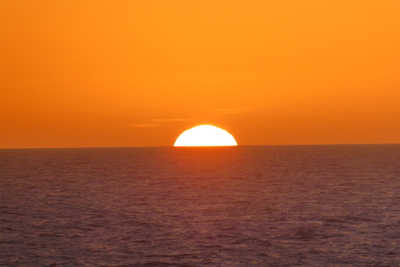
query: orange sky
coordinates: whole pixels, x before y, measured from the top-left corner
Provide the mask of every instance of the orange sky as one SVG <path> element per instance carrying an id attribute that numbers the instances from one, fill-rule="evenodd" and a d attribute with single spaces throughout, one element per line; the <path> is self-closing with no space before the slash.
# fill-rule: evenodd
<path id="1" fill-rule="evenodd" d="M 400 143 L 400 0 L 368 0 L 237 1 L 231 0 L 98 1 L 53 1 L 0 1 L 0 148 L 146 146 L 171 146 L 181 132 L 199 124 L 212 124 L 225 129 L 234 135 L 240 145 L 315 144 L 371 143 Z"/>

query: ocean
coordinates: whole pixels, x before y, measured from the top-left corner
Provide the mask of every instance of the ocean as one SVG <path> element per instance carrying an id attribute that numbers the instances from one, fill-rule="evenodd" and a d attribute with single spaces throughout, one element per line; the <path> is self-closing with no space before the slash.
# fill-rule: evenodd
<path id="1" fill-rule="evenodd" d="M 400 266 L 400 145 L 319 145 L 315 146 L 254 146 L 191 148 L 157 147 L 149 148 L 0 149 L 0 266 L 247 266 Z"/>

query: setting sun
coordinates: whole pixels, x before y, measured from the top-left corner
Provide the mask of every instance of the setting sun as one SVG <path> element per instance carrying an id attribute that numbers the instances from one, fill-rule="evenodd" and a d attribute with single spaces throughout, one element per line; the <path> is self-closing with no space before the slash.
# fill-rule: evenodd
<path id="1" fill-rule="evenodd" d="M 210 146 L 237 146 L 237 143 L 235 139 L 231 134 L 224 130 L 220 128 L 210 125 L 200 125 L 185 131 L 178 137 L 174 145 L 175 147 Z"/>

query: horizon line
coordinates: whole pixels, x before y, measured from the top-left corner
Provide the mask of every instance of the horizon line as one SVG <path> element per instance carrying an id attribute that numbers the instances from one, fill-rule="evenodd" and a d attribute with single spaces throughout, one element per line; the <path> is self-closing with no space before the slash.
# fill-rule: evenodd
<path id="1" fill-rule="evenodd" d="M 262 146 L 335 146 L 368 145 L 400 145 L 400 143 L 337 143 L 339 144 L 331 143 L 324 144 L 287 144 L 253 145 L 246 145 L 226 146 L 194 146 L 180 147 L 176 147 L 172 145 L 156 146 L 85 146 L 79 147 L 81 146 L 73 147 L 22 147 L 4 148 L 0 148 L 0 150 L 13 150 L 36 149 L 83 149 L 94 148 L 92 149 L 101 148 L 216 148 L 227 147 Z"/>

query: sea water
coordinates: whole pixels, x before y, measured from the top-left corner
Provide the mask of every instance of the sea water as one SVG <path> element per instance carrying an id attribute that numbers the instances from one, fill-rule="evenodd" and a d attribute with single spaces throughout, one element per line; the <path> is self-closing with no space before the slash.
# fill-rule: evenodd
<path id="1" fill-rule="evenodd" d="M 105 148 L 0 150 L 0 266 L 400 266 L 400 145 L 339 145 L 335 146 L 249 146 L 210 148 Z"/>

